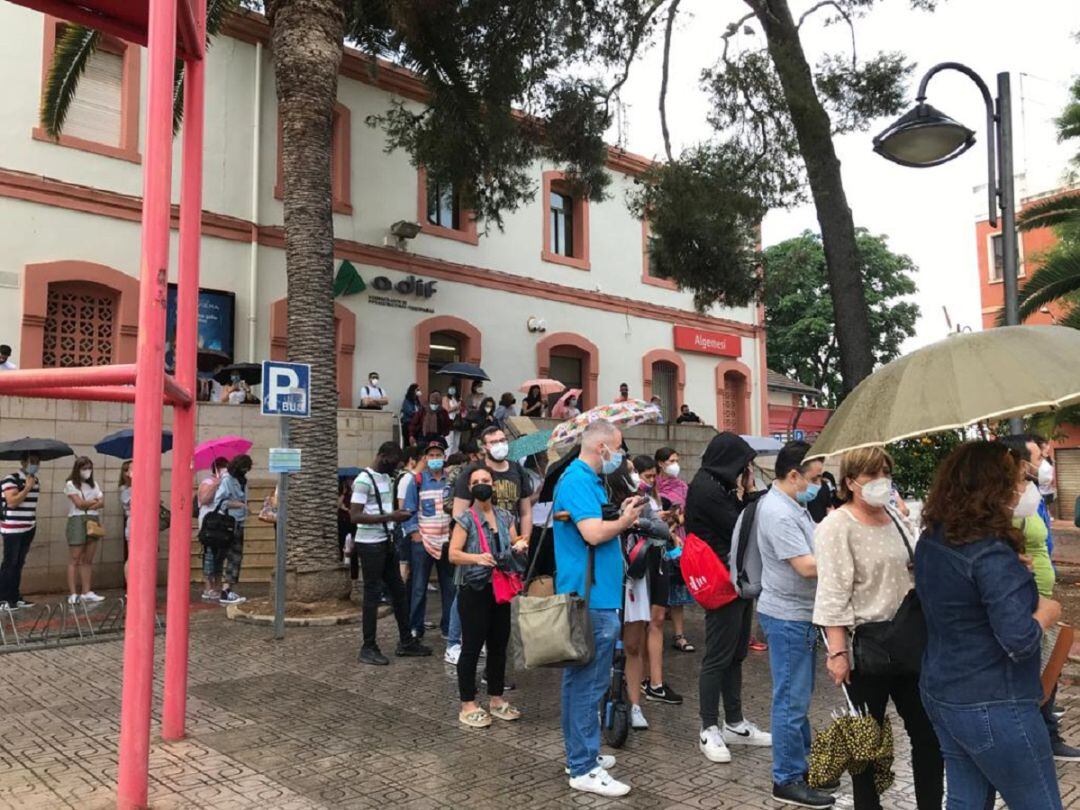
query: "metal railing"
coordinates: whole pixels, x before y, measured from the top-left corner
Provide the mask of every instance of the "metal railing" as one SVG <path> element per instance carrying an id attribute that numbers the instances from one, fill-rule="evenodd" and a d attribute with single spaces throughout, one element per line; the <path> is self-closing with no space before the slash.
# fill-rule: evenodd
<path id="1" fill-rule="evenodd" d="M 127 598 L 122 596 L 91 605 L 80 600 L 73 603 L 65 601 L 44 603 L 30 608 L 13 609 L 6 606 L 0 608 L 0 654 L 6 653 L 121 640 L 125 629 Z M 164 623 L 160 614 L 155 613 L 155 630 L 158 634 L 164 630 Z"/>

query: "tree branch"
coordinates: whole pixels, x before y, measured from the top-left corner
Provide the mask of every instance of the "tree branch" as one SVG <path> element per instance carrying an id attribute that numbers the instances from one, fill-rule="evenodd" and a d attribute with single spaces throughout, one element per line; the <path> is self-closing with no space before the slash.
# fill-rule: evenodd
<path id="1" fill-rule="evenodd" d="M 751 11 L 746 14 L 738 20 L 729 24 L 725 32 L 722 36 L 723 43 L 724 43 L 721 57 L 725 64 L 730 64 L 728 57 L 728 49 L 731 37 L 737 33 L 744 23 L 756 17 L 755 12 Z"/>
<path id="2" fill-rule="evenodd" d="M 839 3 L 834 0 L 823 0 L 805 11 L 800 17 L 796 26 L 796 30 L 801 30 L 802 23 L 811 15 L 822 8 L 827 7 L 833 7 L 847 23 L 851 35 L 852 53 L 852 68 L 855 69 L 857 64 L 856 45 L 855 29 L 850 15 Z"/>
<path id="3" fill-rule="evenodd" d="M 659 108 L 664 147 L 668 162 L 673 162 L 670 135 L 667 119 L 666 100 L 669 78 L 670 52 L 674 20 L 681 0 L 672 0 L 671 6 L 669 7 L 665 33 L 662 69 L 662 79 L 660 91 Z"/>
<path id="4" fill-rule="evenodd" d="M 605 116 L 607 116 L 611 99 L 625 84 L 628 79 L 632 63 L 636 56 L 646 30 L 653 17 L 666 0 L 655 0 L 629 39 L 630 47 L 624 61 L 623 72 L 615 84 L 610 87 L 605 95 Z M 673 6 L 677 6 L 680 0 L 672 0 Z"/>

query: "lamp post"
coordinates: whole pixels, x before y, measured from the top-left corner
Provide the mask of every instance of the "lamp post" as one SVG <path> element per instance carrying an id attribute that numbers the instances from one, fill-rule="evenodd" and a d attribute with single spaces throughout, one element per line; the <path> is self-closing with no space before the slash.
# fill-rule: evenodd
<path id="1" fill-rule="evenodd" d="M 900 118 L 873 139 L 873 151 L 900 165 L 918 168 L 926 168 L 943 164 L 961 155 L 975 144 L 975 132 L 926 103 L 928 82 L 938 73 L 948 70 L 958 71 L 972 80 L 981 92 L 986 110 L 989 225 L 997 226 L 1000 207 L 1003 257 L 1004 304 L 1006 325 L 1018 325 L 1018 258 L 1013 165 L 1010 76 L 1007 72 L 997 74 L 997 99 L 993 98 L 986 82 L 970 68 L 958 62 L 943 62 L 929 69 L 920 82 L 915 107 Z M 1010 419 L 1011 433 L 1021 433 L 1020 419 Z"/>

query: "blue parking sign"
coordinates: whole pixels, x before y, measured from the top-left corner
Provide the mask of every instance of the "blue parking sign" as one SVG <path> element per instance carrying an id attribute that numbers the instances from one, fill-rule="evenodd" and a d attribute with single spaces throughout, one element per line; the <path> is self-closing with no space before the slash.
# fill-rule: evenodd
<path id="1" fill-rule="evenodd" d="M 311 368 L 309 364 L 292 363 L 275 361 L 262 361 L 262 386 L 263 390 L 261 415 L 310 418 L 310 392 Z"/>

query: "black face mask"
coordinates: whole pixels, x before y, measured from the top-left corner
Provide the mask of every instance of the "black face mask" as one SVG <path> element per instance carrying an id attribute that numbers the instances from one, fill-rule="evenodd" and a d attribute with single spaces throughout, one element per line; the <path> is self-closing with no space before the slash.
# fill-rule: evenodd
<path id="1" fill-rule="evenodd" d="M 486 502 L 491 500 L 493 493 L 493 485 L 480 483 L 475 485 L 471 488 L 470 492 L 475 501 Z"/>
<path id="2" fill-rule="evenodd" d="M 376 471 L 382 474 L 390 474 L 394 472 L 396 468 L 396 463 L 383 460 L 378 460 L 374 466 Z"/>

